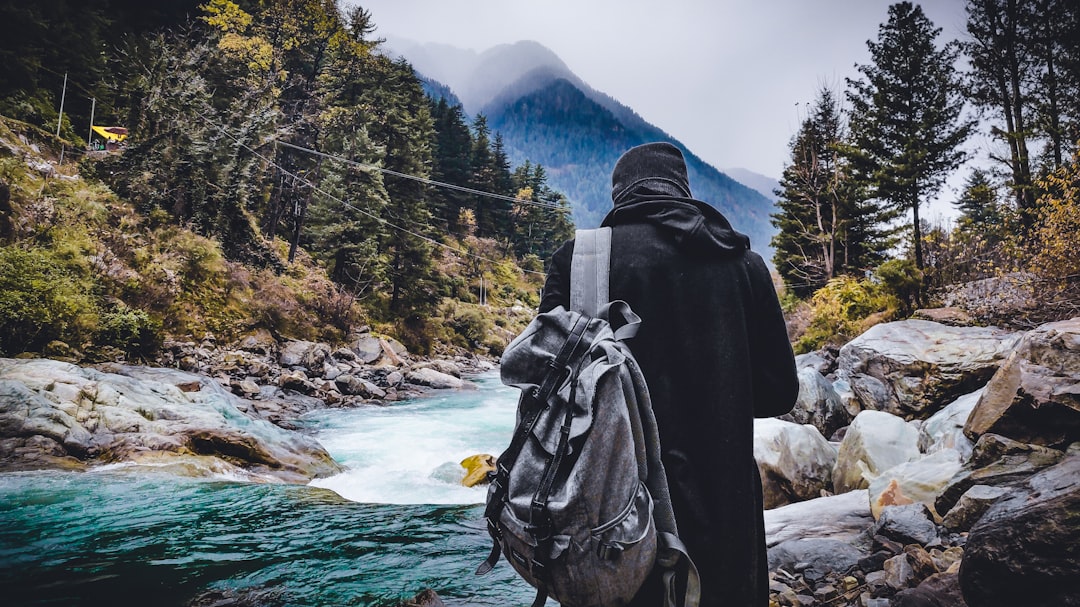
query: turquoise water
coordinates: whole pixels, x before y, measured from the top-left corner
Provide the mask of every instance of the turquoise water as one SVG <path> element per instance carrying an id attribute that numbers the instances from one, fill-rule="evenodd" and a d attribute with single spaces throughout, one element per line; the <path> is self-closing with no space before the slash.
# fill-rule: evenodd
<path id="1" fill-rule="evenodd" d="M 112 468 L 82 473 L 53 471 L 0 474 L 0 605 L 187 605 L 200 596 L 202 605 L 326 606 L 335 605 L 394 606 L 425 588 L 434 588 L 449 606 L 497 606 L 530 604 L 534 592 L 503 562 L 487 577 L 472 574 L 491 546 L 480 516 L 484 490 L 461 488 L 459 459 L 477 452 L 499 453 L 512 433 L 516 393 L 499 385 L 496 375 L 479 378 L 480 390 L 456 392 L 383 407 L 321 411 L 303 420 L 335 458 L 350 468 L 347 473 L 306 486 L 258 484 L 218 479 L 183 478 L 139 468 Z"/>

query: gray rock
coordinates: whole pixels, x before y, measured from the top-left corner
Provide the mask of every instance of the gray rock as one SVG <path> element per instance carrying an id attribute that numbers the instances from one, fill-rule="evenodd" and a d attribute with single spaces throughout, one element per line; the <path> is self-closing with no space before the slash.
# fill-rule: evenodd
<path id="1" fill-rule="evenodd" d="M 907 418 L 925 419 L 956 398 L 980 387 L 988 381 L 1019 339 L 1019 335 L 994 328 L 972 327 L 953 327 L 930 321 L 907 320 L 876 325 L 841 348 L 838 360 L 838 378 L 847 380 L 865 408 L 885 411 Z"/>
<path id="2" fill-rule="evenodd" d="M 962 467 L 958 453 L 951 449 L 945 449 L 895 466 L 884 471 L 870 482 L 868 491 L 871 504 L 871 510 L 876 518 L 880 517 L 883 510 L 890 506 L 918 503 L 923 504 L 931 510 L 936 520 L 940 520 L 940 513 L 936 508 L 937 500 L 948 487 Z"/>
<path id="3" fill-rule="evenodd" d="M 959 453 L 962 461 L 966 461 L 970 457 L 974 443 L 963 432 L 963 427 L 983 392 L 983 388 L 972 393 L 962 396 L 932 416 L 920 427 L 919 448 L 925 453 L 931 453 L 944 449 L 954 449 Z"/>
<path id="4" fill-rule="evenodd" d="M 323 364 L 330 355 L 329 345 L 314 342 L 298 340 L 287 341 L 282 348 L 279 358 L 280 364 L 284 367 L 293 369 L 302 368 L 310 374 L 317 375 L 322 373 Z"/>
<path id="5" fill-rule="evenodd" d="M 873 535 L 880 535 L 903 544 L 917 544 L 926 545 L 938 537 L 937 528 L 933 520 L 933 516 L 927 507 L 920 502 L 906 505 L 886 507 L 882 510 L 881 515 L 873 529 Z"/>
<path id="6" fill-rule="evenodd" d="M 958 577 L 964 596 L 970 605 L 981 607 L 1077 607 L 1080 603 L 1080 510 L 1080 451 L 1077 444 L 1061 462 L 1036 474 L 993 505 L 970 531 Z"/>
<path id="7" fill-rule="evenodd" d="M 967 421 L 964 431 L 973 440 L 986 433 L 994 433 L 1028 443 L 1062 447 L 1080 439 L 1080 317 L 1069 320 L 1045 324 L 1025 334 L 1015 349 L 990 381 Z"/>
<path id="8" fill-rule="evenodd" d="M 412 384 L 439 389 L 460 389 L 472 386 L 472 384 L 461 379 L 435 370 L 431 368 L 410 369 L 405 375 L 405 380 Z"/>
<path id="9" fill-rule="evenodd" d="M 884 564 L 885 580 L 886 585 L 896 590 L 904 589 L 918 583 L 918 580 L 906 554 L 900 554 L 886 560 Z"/>
<path id="10" fill-rule="evenodd" d="M 840 428 L 848 425 L 852 419 L 832 385 L 821 373 L 811 368 L 798 369 L 799 391 L 796 402 L 791 412 L 779 418 L 799 424 L 810 424 L 817 428 L 825 438 L 831 436 Z"/>
<path id="11" fill-rule="evenodd" d="M 965 492 L 956 503 L 945 515 L 942 522 L 943 526 L 954 532 L 961 532 L 968 531 L 983 515 L 989 509 L 991 505 L 1008 492 L 1007 488 L 984 485 L 974 485 Z"/>
<path id="12" fill-rule="evenodd" d="M 378 360 L 382 355 L 383 350 L 378 338 L 370 334 L 362 334 L 356 340 L 350 348 L 356 353 L 358 361 L 364 364 L 371 364 Z"/>
<path id="13" fill-rule="evenodd" d="M 345 374 L 338 377 L 335 381 L 336 386 L 343 394 L 359 396 L 365 398 L 374 398 L 381 399 L 386 397 L 386 392 L 374 384 L 357 376 L 349 374 Z"/>
<path id="14" fill-rule="evenodd" d="M 866 554 L 854 546 L 844 541 L 832 539 L 796 539 L 783 542 L 768 549 L 768 565 L 770 570 L 780 567 L 789 568 L 798 568 L 797 564 L 806 563 L 801 572 L 806 579 L 815 581 L 823 579 L 829 573 L 844 573 L 856 567 L 858 563 Z"/>
<path id="15" fill-rule="evenodd" d="M 935 511 L 939 513 L 947 513 L 967 490 L 976 485 L 985 485 L 999 487 L 1007 487 L 1022 481 L 1038 471 L 1059 462 L 1064 455 L 1061 451 L 1036 445 L 1030 445 L 992 434 L 986 434 L 981 437 L 974 447 L 970 460 L 954 475 L 940 492 L 935 501 Z"/>
<path id="16" fill-rule="evenodd" d="M 902 590 L 896 594 L 888 604 L 892 607 L 968 607 L 960 589 L 958 574 L 954 573 L 937 573 L 927 578 L 914 588 Z"/>
<path id="17" fill-rule="evenodd" d="M 847 431 L 839 448 L 836 466 L 833 472 L 834 489 L 837 493 L 868 487 L 871 480 L 886 470 L 909 460 L 919 457 L 917 429 L 897 416 L 882 411 L 866 410 L 858 414 Z"/>
<path id="18" fill-rule="evenodd" d="M 235 345 L 237 349 L 262 355 L 272 356 L 276 354 L 278 349 L 278 343 L 267 329 L 258 329 L 239 339 Z"/>
<path id="19" fill-rule="evenodd" d="M 803 502 L 796 503 L 765 511 L 764 516 L 766 542 L 767 546 L 774 546 L 786 541 L 796 539 L 831 539 L 850 542 L 861 536 L 874 521 L 871 515 L 866 490 L 856 490 L 844 494 L 818 498 Z"/>
<path id="20" fill-rule="evenodd" d="M 835 355 L 825 350 L 821 350 L 795 356 L 795 361 L 797 369 L 802 369 L 806 368 L 815 370 L 823 376 L 828 375 L 834 371 L 836 367 L 836 359 Z"/>
<path id="21" fill-rule="evenodd" d="M 6 469 L 82 465 L 128 461 L 146 461 L 148 455 L 173 461 L 187 457 L 212 458 L 227 465 L 290 482 L 306 482 L 315 477 L 337 473 L 341 469 L 313 438 L 281 429 L 264 420 L 252 418 L 241 412 L 247 404 L 214 381 L 173 369 L 108 365 L 109 373 L 45 359 L 25 360 L 0 359 L 0 468 Z"/>
<path id="22" fill-rule="evenodd" d="M 836 449 L 811 425 L 802 425 L 778 419 L 756 419 L 754 423 L 754 455 L 762 481 L 764 508 L 769 509 L 786 504 L 820 497 L 822 492 L 831 488 L 832 469 L 836 460 Z"/>

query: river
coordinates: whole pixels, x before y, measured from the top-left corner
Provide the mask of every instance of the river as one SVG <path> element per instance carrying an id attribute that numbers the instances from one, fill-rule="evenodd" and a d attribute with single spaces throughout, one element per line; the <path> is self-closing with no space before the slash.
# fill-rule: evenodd
<path id="1" fill-rule="evenodd" d="M 499 454 L 511 435 L 517 391 L 502 386 L 494 372 L 476 378 L 479 390 L 436 393 L 426 398 L 387 405 L 318 411 L 300 420 L 349 471 L 305 486 L 242 482 L 238 479 L 181 477 L 144 467 L 107 466 L 88 472 L 41 471 L 0 474 L 0 604 L 9 606 L 188 605 L 198 596 L 202 605 L 318 606 L 345 605 L 393 606 L 427 588 L 435 589 L 448 606 L 503 606 L 530 603 L 535 593 L 503 562 L 485 577 L 472 574 L 491 546 L 481 518 L 485 489 L 461 487 L 460 459 L 476 453 Z"/>

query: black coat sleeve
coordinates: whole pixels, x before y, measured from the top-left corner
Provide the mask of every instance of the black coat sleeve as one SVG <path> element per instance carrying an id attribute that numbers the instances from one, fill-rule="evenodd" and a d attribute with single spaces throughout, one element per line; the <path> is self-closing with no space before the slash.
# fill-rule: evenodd
<path id="1" fill-rule="evenodd" d="M 561 306 L 569 310 L 570 288 L 570 267 L 573 255 L 574 241 L 572 240 L 563 244 L 553 255 L 550 263 L 539 309 L 539 313 L 544 313 Z"/>
<path id="2" fill-rule="evenodd" d="M 792 348 L 788 339 L 786 325 L 774 286 L 768 270 L 760 256 L 752 255 L 750 271 L 755 303 L 751 318 L 750 346 L 751 350 L 755 417 L 771 417 L 788 413 L 793 407 L 798 396 L 799 384 Z"/>

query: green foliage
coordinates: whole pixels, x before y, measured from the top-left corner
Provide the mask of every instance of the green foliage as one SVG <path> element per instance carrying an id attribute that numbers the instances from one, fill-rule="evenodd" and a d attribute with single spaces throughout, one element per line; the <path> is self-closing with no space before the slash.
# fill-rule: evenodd
<path id="1" fill-rule="evenodd" d="M 96 347 L 115 347 L 130 356 L 151 356 L 160 347 L 162 340 L 162 325 L 160 321 L 152 317 L 145 310 L 133 309 L 120 304 L 115 309 L 102 313 L 95 339 Z"/>
<path id="2" fill-rule="evenodd" d="M 17 246 L 0 246 L 0 354 L 10 356 L 25 351 L 38 351 L 51 341 L 60 340 L 78 347 L 92 335 L 97 319 L 97 308 L 93 293 L 95 285 L 91 277 L 86 275 L 81 267 L 47 249 L 36 248 L 24 249 Z"/>
<path id="3" fill-rule="evenodd" d="M 845 276 L 840 276 L 831 280 L 810 298 L 811 317 L 808 327 L 793 346 L 796 353 L 806 353 L 828 345 L 838 346 L 855 337 L 874 324 L 875 316 L 887 311 L 891 303 L 890 298 L 882 293 L 880 287 L 872 281 Z"/>
<path id="4" fill-rule="evenodd" d="M 902 316 L 911 315 L 918 303 L 923 280 L 923 273 L 911 259 L 892 259 L 881 264 L 875 271 L 875 275 L 880 283 L 880 292 L 885 296 L 893 300 L 898 314 Z"/>

